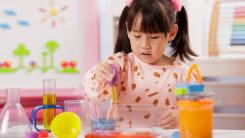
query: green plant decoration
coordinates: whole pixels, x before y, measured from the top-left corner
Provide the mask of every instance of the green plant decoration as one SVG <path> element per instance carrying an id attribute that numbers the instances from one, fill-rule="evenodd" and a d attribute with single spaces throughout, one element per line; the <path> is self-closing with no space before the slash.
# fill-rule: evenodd
<path id="1" fill-rule="evenodd" d="M 23 44 L 20 44 L 18 48 L 19 49 L 14 50 L 14 55 L 19 56 L 20 56 L 20 65 L 14 70 L 16 71 L 21 68 L 24 68 L 28 71 L 26 72 L 30 72 L 26 66 L 23 66 L 23 56 L 25 55 L 29 55 L 30 51 L 29 53 L 29 49 L 28 51 Z"/>
<path id="2" fill-rule="evenodd" d="M 46 68 L 46 56 L 49 54 L 46 52 L 42 52 L 43 58 L 43 68 Z"/>
<path id="3" fill-rule="evenodd" d="M 46 45 L 47 49 L 48 47 L 51 55 L 50 58 L 51 64 L 47 69 L 46 67 L 45 73 L 46 71 L 47 70 L 51 68 L 57 69 L 55 70 L 58 72 L 59 72 L 58 68 L 53 65 L 53 54 L 56 48 L 60 47 L 59 46 L 56 42 L 52 41 L 49 41 Z"/>
<path id="4" fill-rule="evenodd" d="M 16 70 L 9 68 L 8 68 L 0 68 L 0 73 L 11 73 L 11 72 Z"/>
<path id="5" fill-rule="evenodd" d="M 42 52 L 43 60 L 43 66 L 37 66 L 35 62 L 33 61 L 32 60 L 33 64 L 31 64 L 31 68 L 29 69 L 25 66 L 23 64 L 23 57 L 28 55 L 30 54 L 29 50 L 25 48 L 24 44 L 20 44 L 16 50 L 14 50 L 14 55 L 19 56 L 20 56 L 20 65 L 16 68 L 10 68 L 11 62 L 5 62 L 2 66 L 0 62 L 0 73 L 11 73 L 12 71 L 16 71 L 15 72 L 21 68 L 27 69 L 25 70 L 30 73 L 31 72 L 36 68 L 41 69 L 44 74 L 47 70 L 48 70 L 52 68 L 56 70 L 58 74 L 59 73 L 80 73 L 75 69 L 76 63 L 76 61 L 71 61 L 69 65 L 71 66 L 71 68 L 67 68 L 68 64 L 66 62 L 65 68 L 61 71 L 56 67 L 55 67 L 53 63 L 54 63 L 54 53 L 57 47 L 58 49 L 59 47 L 59 46 L 57 42 L 53 41 L 50 41 L 46 43 L 45 47 L 49 49 L 49 52 Z M 50 64 L 48 67 L 46 64 L 46 58 L 49 54 L 50 56 Z M 64 67 L 63 64 L 62 66 Z"/>

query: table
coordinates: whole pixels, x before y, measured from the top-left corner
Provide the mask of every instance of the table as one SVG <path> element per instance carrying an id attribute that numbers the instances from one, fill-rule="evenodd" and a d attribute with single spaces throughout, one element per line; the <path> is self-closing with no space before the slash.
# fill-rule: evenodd
<path id="1" fill-rule="evenodd" d="M 213 138 L 245 138 L 245 130 L 213 130 Z M 158 137 L 161 138 L 171 138 L 171 135 L 175 132 L 180 130 L 178 129 L 166 129 L 162 131 L 162 135 Z M 84 135 L 80 135 L 76 138 L 84 138 Z M 43 126 L 36 126 L 39 128 L 43 128 Z M 53 136 L 49 136 L 49 138 L 56 138 Z M 51 132 L 50 135 L 52 135 Z"/>

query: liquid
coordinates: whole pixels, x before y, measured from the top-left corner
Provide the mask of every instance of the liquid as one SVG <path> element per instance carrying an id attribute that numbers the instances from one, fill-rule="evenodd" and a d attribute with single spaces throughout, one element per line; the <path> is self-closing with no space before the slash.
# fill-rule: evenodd
<path id="1" fill-rule="evenodd" d="M 130 133 L 124 132 L 108 131 L 97 131 L 93 132 L 89 134 L 85 135 L 85 138 L 155 138 L 159 135 L 152 135 L 152 133 L 148 132 L 128 132 Z M 125 134 L 126 133 L 128 134 Z"/>
<path id="2" fill-rule="evenodd" d="M 212 138 L 212 113 L 213 111 L 210 106 L 210 108 L 202 109 L 197 109 L 193 110 L 183 109 L 179 110 L 180 112 L 180 134 L 181 138 Z"/>
<path id="3" fill-rule="evenodd" d="M 48 130 L 52 129 L 51 128 L 51 123 L 52 121 L 56 115 L 56 109 L 43 109 L 43 121 L 44 127 Z M 53 95 L 49 94 L 47 95 L 43 95 L 43 105 L 56 105 L 56 96 L 54 93 Z"/>
<path id="4" fill-rule="evenodd" d="M 112 86 L 111 89 L 112 99 L 114 104 L 117 104 L 118 100 L 117 102 L 117 97 L 116 90 L 115 86 Z"/>
<path id="5" fill-rule="evenodd" d="M 117 106 L 118 103 L 117 98 L 116 90 L 115 86 L 113 86 L 111 87 L 112 99 L 114 101 L 112 101 L 115 105 L 116 114 L 116 118 L 119 119 L 119 116 Z M 120 128 L 121 129 L 120 121 L 119 123 L 118 121 Z"/>

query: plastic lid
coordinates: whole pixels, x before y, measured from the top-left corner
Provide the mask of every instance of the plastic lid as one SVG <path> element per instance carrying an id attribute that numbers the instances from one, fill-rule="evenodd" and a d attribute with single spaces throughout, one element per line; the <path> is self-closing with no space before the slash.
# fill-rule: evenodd
<path id="1" fill-rule="evenodd" d="M 199 99 L 198 101 L 186 100 L 179 100 L 178 102 L 178 106 L 181 107 L 198 107 L 209 106 L 213 106 L 214 104 L 212 100 L 206 99 Z"/>
<path id="2" fill-rule="evenodd" d="M 27 132 L 26 134 L 25 132 L 26 138 L 38 138 L 39 134 L 38 132 Z"/>
<path id="3" fill-rule="evenodd" d="M 39 136 L 40 138 L 44 137 L 48 137 L 48 134 L 50 134 L 46 131 L 39 131 Z"/>
<path id="4" fill-rule="evenodd" d="M 181 100 L 187 100 L 198 101 L 199 99 L 203 99 L 208 97 L 212 97 L 213 93 L 209 92 L 192 92 L 194 93 L 189 93 L 182 95 L 178 95 L 178 98 Z"/>
<path id="5" fill-rule="evenodd" d="M 175 94 L 178 95 L 183 95 L 187 93 L 187 88 L 175 88 Z"/>

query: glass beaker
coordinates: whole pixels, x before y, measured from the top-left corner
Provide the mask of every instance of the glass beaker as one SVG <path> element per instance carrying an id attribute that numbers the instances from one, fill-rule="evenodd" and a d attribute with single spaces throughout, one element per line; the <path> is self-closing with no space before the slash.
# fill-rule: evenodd
<path id="1" fill-rule="evenodd" d="M 161 122 L 162 118 L 161 117 L 162 113 L 161 106 L 147 105 L 123 104 L 119 104 L 117 105 L 118 113 L 117 115 L 114 104 L 112 104 L 109 108 L 105 106 L 99 107 L 99 118 L 96 119 L 98 123 L 97 124 L 92 121 L 91 119 L 91 133 L 86 134 L 84 138 L 96 138 L 115 137 L 119 137 L 123 138 L 128 137 L 134 138 L 145 137 L 152 138 L 156 137 L 160 135 L 162 131 Z"/>
<path id="2" fill-rule="evenodd" d="M 186 100 L 182 100 L 178 101 L 179 110 L 180 122 L 180 134 L 181 138 L 212 138 L 212 134 L 213 112 L 213 101 L 206 99 L 199 99 L 198 101 Z"/>
<path id="3" fill-rule="evenodd" d="M 80 134 L 84 134 L 84 130 L 85 126 L 84 124 L 85 120 L 85 106 L 87 106 L 88 102 L 89 101 L 81 100 L 66 100 L 65 102 L 64 100 L 65 112 L 72 112 L 79 116 L 81 120 L 82 124 L 81 130 Z"/>
<path id="4" fill-rule="evenodd" d="M 43 82 L 43 105 L 56 105 L 56 83 L 55 79 L 44 79 Z M 43 109 L 43 123 L 44 127 L 48 130 L 52 129 L 50 128 L 52 120 L 53 120 L 56 115 L 56 109 Z"/>
<path id="5" fill-rule="evenodd" d="M 25 133 L 28 132 L 32 132 L 32 130 L 30 122 L 21 104 L 20 103 L 20 89 L 12 88 L 10 89 L 6 89 L 6 103 L 1 112 L 0 117 L 0 138 L 4 138 L 9 137 L 13 138 L 25 137 Z"/>

